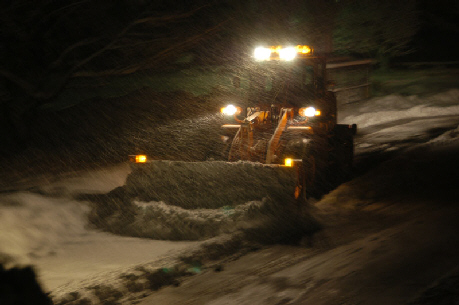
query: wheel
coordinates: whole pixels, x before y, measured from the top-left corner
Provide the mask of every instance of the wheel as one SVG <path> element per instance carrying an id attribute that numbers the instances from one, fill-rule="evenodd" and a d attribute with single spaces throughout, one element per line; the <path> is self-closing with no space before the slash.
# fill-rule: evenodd
<path id="1" fill-rule="evenodd" d="M 346 141 L 344 145 L 345 147 L 345 159 L 343 163 L 342 169 L 343 173 L 344 181 L 350 180 L 352 177 L 354 163 L 353 165 L 354 153 L 354 143 L 353 138 L 351 135 Z"/>
<path id="2" fill-rule="evenodd" d="M 328 170 L 327 169 L 327 162 L 324 156 L 320 152 L 320 151 L 315 149 L 311 149 L 307 155 L 303 157 L 303 169 L 305 176 L 305 187 L 306 197 L 309 198 L 313 197 L 315 198 L 319 198 L 326 193 L 327 177 Z"/>
<path id="3" fill-rule="evenodd" d="M 303 161 L 303 165 L 305 173 L 305 181 L 306 185 L 308 188 L 312 188 L 314 184 L 316 176 L 316 159 L 314 154 L 310 154 L 310 155 L 304 158 Z"/>
<path id="4" fill-rule="evenodd" d="M 335 187 L 352 178 L 353 172 L 354 146 L 354 140 L 352 135 L 343 135 L 340 137 L 334 137 L 331 141 L 332 153 L 331 157 L 332 171 L 334 172 L 335 182 L 334 180 Z"/>
<path id="5" fill-rule="evenodd" d="M 317 152 L 317 148 L 313 147 L 310 139 L 302 137 L 295 137 L 297 138 L 287 140 L 282 153 L 282 159 L 289 157 L 294 159 L 298 159 L 302 160 L 301 165 L 298 166 L 298 179 L 294 195 L 297 200 L 305 200 L 308 198 L 317 196 L 317 170 L 318 168 L 317 163 L 320 157 Z"/>
<path id="6" fill-rule="evenodd" d="M 306 201 L 308 198 L 313 197 L 315 184 L 316 174 L 316 164 L 314 155 L 310 155 L 310 156 L 303 158 L 302 164 L 296 169 L 298 170 L 297 177 L 298 177 L 297 184 L 295 188 L 294 196 L 296 200 L 302 201 Z"/>

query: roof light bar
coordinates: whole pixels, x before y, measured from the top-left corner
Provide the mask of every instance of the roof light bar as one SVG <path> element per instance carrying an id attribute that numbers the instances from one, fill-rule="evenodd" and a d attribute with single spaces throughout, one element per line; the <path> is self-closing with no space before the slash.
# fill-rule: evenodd
<path id="1" fill-rule="evenodd" d="M 290 61 L 294 59 L 299 56 L 304 56 L 312 54 L 312 48 L 306 45 L 298 45 L 296 46 L 281 46 L 261 47 L 257 47 L 254 52 L 254 56 L 255 60 L 259 61 L 280 60 L 286 61 Z"/>

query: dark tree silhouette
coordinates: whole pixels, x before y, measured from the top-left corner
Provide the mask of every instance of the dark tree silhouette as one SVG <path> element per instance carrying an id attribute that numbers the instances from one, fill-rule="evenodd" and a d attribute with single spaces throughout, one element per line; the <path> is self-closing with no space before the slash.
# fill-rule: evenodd
<path id="1" fill-rule="evenodd" d="M 386 69 L 391 58 L 409 53 L 413 51 L 409 49 L 409 44 L 413 37 L 419 29 L 418 11 L 416 9 L 416 0 L 410 0 L 402 1 L 394 0 L 355 0 L 351 1 L 343 1 L 339 16 L 336 22 L 334 33 L 334 50 L 343 53 L 357 53 L 376 58 L 380 63 L 381 68 Z"/>
<path id="2" fill-rule="evenodd" d="M 179 1 L 168 2 L 135 0 L 93 0 L 54 1 L 50 0 L 11 0 L 0 3 L 0 136 L 10 139 L 10 145 L 23 146 L 26 142 L 35 117 L 40 106 L 50 101 L 62 92 L 71 80 L 77 77 L 94 77 L 130 74 L 140 70 L 157 68 L 168 63 L 184 50 L 198 43 L 217 31 L 225 21 L 223 18 L 212 24 L 207 18 L 210 5 L 196 1 L 192 5 Z M 3 145 L 7 146 L 7 142 L 2 141 Z"/>

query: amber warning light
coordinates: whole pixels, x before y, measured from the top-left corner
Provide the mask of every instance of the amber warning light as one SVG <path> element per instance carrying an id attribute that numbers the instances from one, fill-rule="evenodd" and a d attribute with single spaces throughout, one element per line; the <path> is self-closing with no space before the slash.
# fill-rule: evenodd
<path id="1" fill-rule="evenodd" d="M 302 162 L 302 159 L 285 158 L 284 161 L 284 166 L 288 167 L 292 167 L 296 164 Z"/>
<path id="2" fill-rule="evenodd" d="M 146 163 L 147 161 L 147 156 L 145 155 L 130 155 L 129 158 L 130 161 L 136 163 Z"/>

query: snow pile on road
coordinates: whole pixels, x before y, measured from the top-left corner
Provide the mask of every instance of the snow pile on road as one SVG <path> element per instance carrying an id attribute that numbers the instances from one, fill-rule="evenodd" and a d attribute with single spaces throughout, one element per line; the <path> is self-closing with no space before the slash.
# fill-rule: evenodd
<path id="1" fill-rule="evenodd" d="M 191 209 L 202 208 L 220 208 L 226 206 L 233 206 L 253 200 L 260 200 L 265 197 L 278 198 L 290 197 L 294 192 L 296 181 L 296 169 L 276 166 L 264 165 L 260 163 L 246 162 L 240 162 L 232 163 L 220 161 L 205 162 L 154 161 L 147 164 L 141 164 L 128 176 L 125 187 L 126 193 L 130 198 L 136 198 L 142 201 L 162 201 L 169 204 Z"/>
<path id="2" fill-rule="evenodd" d="M 244 232 L 246 238 L 257 242 L 266 243 L 285 242 L 283 243 L 295 242 L 317 229 L 317 223 L 309 214 L 296 211 L 291 199 L 283 202 L 274 201 L 268 197 L 260 201 L 252 201 L 236 206 L 227 206 L 217 209 L 185 209 L 160 202 L 151 202 L 147 203 L 135 202 L 141 209 L 137 211 L 133 221 L 116 232 L 120 234 L 158 239 L 177 240 L 201 240 L 224 234 L 229 234 L 237 232 Z"/>
<path id="3" fill-rule="evenodd" d="M 109 232 L 125 236 L 167 240 L 203 240 L 224 234 L 242 232 L 245 239 L 263 243 L 295 243 L 305 236 L 318 229 L 318 224 L 308 212 L 301 211 L 293 195 L 296 183 L 295 169 L 247 162 L 230 163 L 217 161 L 211 162 L 195 162 L 191 163 L 166 161 L 156 161 L 151 163 L 141 165 L 129 175 L 125 186 L 118 188 L 107 194 L 85 196 L 79 199 L 88 201 L 92 208 L 89 214 L 89 221 L 91 225 Z"/>
<path id="4" fill-rule="evenodd" d="M 248 222 L 260 224 L 260 222 L 270 222 L 272 216 L 283 216 L 281 211 L 289 211 L 289 206 L 295 205 L 292 201 L 296 182 L 296 169 L 245 162 L 232 163 L 219 161 L 205 162 L 155 161 L 137 166 L 127 178 L 126 184 L 105 195 L 91 195 L 79 199 L 90 201 L 92 209 L 89 215 L 90 224 L 113 233 L 128 236 L 175 240 L 200 240 L 245 228 Z"/>
<path id="5" fill-rule="evenodd" d="M 437 94 L 427 97 L 422 98 L 415 96 L 404 97 L 399 95 L 391 95 L 383 97 L 374 98 L 357 104 L 354 108 L 353 114 L 347 116 L 342 119 L 340 123 L 351 124 L 357 124 L 359 128 L 363 128 L 375 125 L 387 123 L 405 119 L 427 117 L 451 115 L 459 115 L 459 89 L 453 89 L 446 92 Z"/>
<path id="6" fill-rule="evenodd" d="M 129 229 L 133 232 L 129 235 L 135 235 L 157 239 L 176 240 L 199 240 L 212 237 L 217 236 L 223 233 L 230 233 L 235 231 L 241 227 L 245 221 L 249 222 L 251 217 L 249 211 L 258 211 L 267 204 L 266 200 L 262 201 L 253 201 L 234 207 L 227 206 L 217 209 L 186 209 L 172 205 L 168 205 L 163 202 L 134 202 L 140 208 L 133 223 L 129 224 Z"/>
<path id="7" fill-rule="evenodd" d="M 121 235 L 156 239 L 179 240 L 202 240 L 223 234 L 244 231 L 247 239 L 253 239 L 261 242 L 292 241 L 300 238 L 316 228 L 317 224 L 309 214 L 300 214 L 293 196 L 296 183 L 296 169 L 245 162 L 232 163 L 219 161 L 206 162 L 154 161 L 150 163 L 138 165 L 128 177 L 125 186 L 116 189 L 105 195 L 88 196 L 80 199 L 89 201 L 92 207 L 89 217 L 89 222 L 99 228 Z"/>
<path id="8" fill-rule="evenodd" d="M 38 257 L 51 254 L 55 251 L 58 244 L 62 241 L 85 232 L 85 226 L 87 222 L 87 217 L 88 207 L 80 203 L 70 199 L 42 197 L 36 194 L 28 193 L 15 193 L 0 197 L 0 263 L 4 263 L 8 264 L 13 263 L 25 264 L 29 263 L 31 257 Z"/>
<path id="9" fill-rule="evenodd" d="M 223 263 L 233 260 L 251 251 L 260 248 L 263 242 L 284 243 L 309 235 L 318 230 L 318 224 L 309 215 L 309 218 L 301 217 L 302 213 L 297 209 L 287 206 L 281 206 L 265 201 L 238 206 L 233 210 L 219 214 L 240 215 L 238 217 L 251 219 L 239 231 L 231 234 L 223 234 L 182 250 L 172 252 L 167 255 L 156 260 L 141 264 L 128 268 L 119 269 L 88 278 L 84 281 L 72 282 L 53 290 L 51 294 L 55 305 L 74 304 L 132 304 L 164 286 L 179 285 L 182 278 L 200 273 L 205 270 L 220 270 Z M 136 203 L 144 209 L 155 206 L 159 209 L 181 211 L 181 208 L 154 203 Z M 216 211 L 193 210 L 187 212 L 191 214 L 195 212 L 202 215 L 218 214 Z"/>

